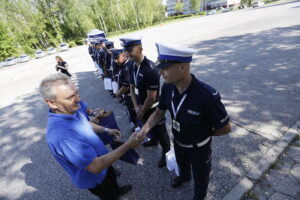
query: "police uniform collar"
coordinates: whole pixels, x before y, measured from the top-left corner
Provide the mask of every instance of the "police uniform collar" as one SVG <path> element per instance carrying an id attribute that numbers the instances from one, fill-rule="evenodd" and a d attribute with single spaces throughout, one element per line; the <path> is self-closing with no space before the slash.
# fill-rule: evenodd
<path id="1" fill-rule="evenodd" d="M 184 94 L 191 93 L 190 91 L 194 85 L 196 80 L 196 78 L 191 72 L 190 74 L 192 78 L 192 80 L 188 87 L 180 94 L 175 84 L 174 85 L 174 91 L 176 96 L 180 96 L 180 97 L 184 95 Z"/>
<path id="2" fill-rule="evenodd" d="M 147 60 L 146 56 L 143 55 L 143 58 L 141 64 L 139 65 L 135 62 L 134 62 L 136 67 L 142 67 L 145 63 L 146 61 L 147 63 Z"/>
<path id="3" fill-rule="evenodd" d="M 78 114 L 78 109 L 75 113 L 68 115 L 69 114 L 55 113 L 50 109 L 49 109 L 48 116 L 52 118 L 61 119 L 74 120 L 76 118 Z"/>

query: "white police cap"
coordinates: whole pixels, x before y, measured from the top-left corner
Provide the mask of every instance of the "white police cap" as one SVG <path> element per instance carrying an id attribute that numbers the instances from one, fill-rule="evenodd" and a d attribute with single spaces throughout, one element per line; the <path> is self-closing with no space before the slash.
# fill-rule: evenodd
<path id="1" fill-rule="evenodd" d="M 137 45 L 141 44 L 141 41 L 142 37 L 137 36 L 134 36 L 130 37 L 126 37 L 120 38 L 121 42 L 122 42 L 121 44 L 123 47 L 125 51 L 127 51 L 132 47 L 135 45 Z"/>
<path id="2" fill-rule="evenodd" d="M 196 50 L 194 49 L 183 46 L 166 44 L 162 43 L 156 43 L 156 45 L 158 53 L 158 60 L 156 64 L 155 63 L 156 67 L 157 67 L 161 69 L 169 66 L 175 63 L 188 63 L 192 61 L 192 57 L 196 52 Z"/>
<path id="3" fill-rule="evenodd" d="M 94 30 L 89 31 L 88 35 L 87 33 L 88 38 L 97 38 L 102 37 L 100 38 L 105 38 L 106 36 L 104 32 L 104 31 L 96 29 L 92 29 Z"/>

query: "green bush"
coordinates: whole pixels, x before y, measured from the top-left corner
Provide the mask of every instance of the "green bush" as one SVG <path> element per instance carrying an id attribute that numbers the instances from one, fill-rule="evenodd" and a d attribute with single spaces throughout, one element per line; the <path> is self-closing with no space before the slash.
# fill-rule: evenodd
<path id="1" fill-rule="evenodd" d="M 70 41 L 69 44 L 70 49 L 71 48 L 76 46 L 76 42 L 74 41 Z"/>
<path id="2" fill-rule="evenodd" d="M 75 39 L 75 44 L 78 45 L 83 45 L 84 44 L 84 40 L 82 39 L 77 39 L 76 41 Z"/>

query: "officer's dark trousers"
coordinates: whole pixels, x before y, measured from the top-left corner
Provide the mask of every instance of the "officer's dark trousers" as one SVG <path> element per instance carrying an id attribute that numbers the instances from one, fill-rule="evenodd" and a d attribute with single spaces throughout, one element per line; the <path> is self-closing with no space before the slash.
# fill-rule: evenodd
<path id="1" fill-rule="evenodd" d="M 117 191 L 119 187 L 117 181 L 115 172 L 113 167 L 111 166 L 110 166 L 107 171 L 106 177 L 105 178 L 102 182 L 102 183 L 97 185 L 96 187 L 92 188 L 89 189 L 90 192 L 95 195 L 101 197 L 102 200 L 117 200 L 119 196 Z"/>
<path id="2" fill-rule="evenodd" d="M 165 117 L 160 123 L 151 129 L 152 134 L 153 132 L 153 136 L 152 140 L 157 141 L 158 141 L 162 148 L 162 152 L 164 156 L 170 149 L 170 141 L 169 136 L 167 132 L 165 121 Z M 144 117 L 143 119 L 145 123 L 151 115 L 156 109 L 157 108 L 153 108 L 151 109 L 145 113 Z"/>
<path id="3" fill-rule="evenodd" d="M 135 126 L 137 126 L 137 117 L 134 107 L 131 97 L 127 95 L 126 94 L 124 98 L 125 102 L 128 112 L 129 116 L 129 120 L 134 123 Z"/>
<path id="4" fill-rule="evenodd" d="M 186 148 L 179 146 L 174 140 L 174 147 L 176 159 L 178 166 L 180 170 L 180 174 L 183 178 L 187 178 L 191 177 L 191 168 L 192 166 L 192 171 L 194 183 L 194 188 L 195 200 L 202 200 L 206 197 L 209 180 L 209 176 L 211 169 L 211 154 L 210 143 L 202 147 L 196 148 Z"/>

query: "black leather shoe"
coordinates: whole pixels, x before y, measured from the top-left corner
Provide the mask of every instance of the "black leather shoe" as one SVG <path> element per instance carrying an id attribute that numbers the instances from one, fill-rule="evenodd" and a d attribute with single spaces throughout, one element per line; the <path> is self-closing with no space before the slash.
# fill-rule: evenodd
<path id="1" fill-rule="evenodd" d="M 161 168 L 165 166 L 166 166 L 166 161 L 165 156 L 162 156 L 159 161 L 158 163 L 158 167 Z"/>
<path id="2" fill-rule="evenodd" d="M 194 196 L 193 200 L 205 200 L 206 196 L 206 194 L 204 197 L 200 197 Z"/>
<path id="3" fill-rule="evenodd" d="M 158 142 L 153 140 L 150 140 L 150 141 L 143 143 L 144 148 L 145 147 L 156 146 L 158 145 Z"/>
<path id="4" fill-rule="evenodd" d="M 121 176 L 121 172 L 117 169 L 114 169 L 116 177 L 117 177 Z"/>
<path id="5" fill-rule="evenodd" d="M 191 178 L 192 177 L 184 178 L 180 176 L 179 176 L 175 178 L 171 181 L 171 185 L 174 189 L 175 188 L 179 187 L 182 183 L 189 181 Z"/>
<path id="6" fill-rule="evenodd" d="M 117 192 L 119 196 L 123 195 L 127 193 L 132 189 L 132 185 L 128 184 L 129 185 L 125 185 L 118 188 Z"/>

